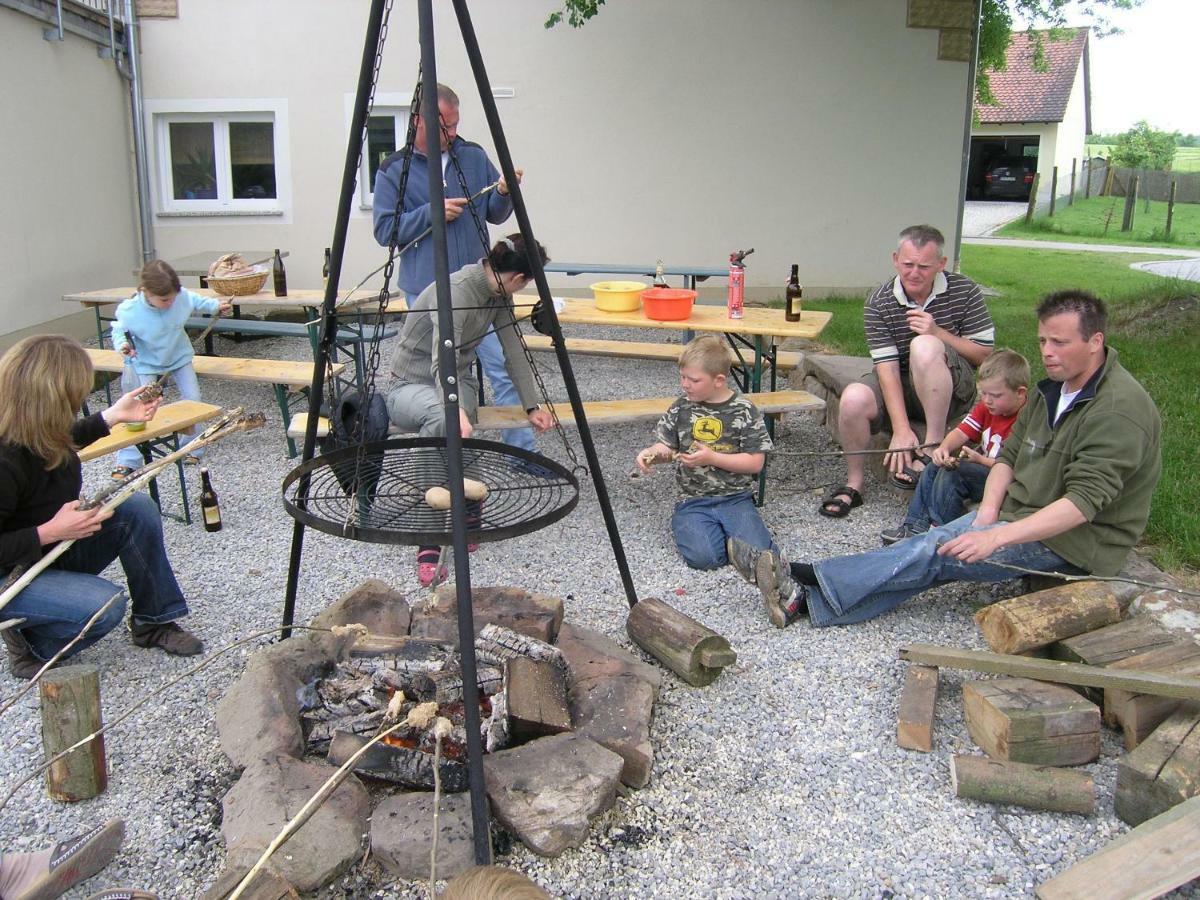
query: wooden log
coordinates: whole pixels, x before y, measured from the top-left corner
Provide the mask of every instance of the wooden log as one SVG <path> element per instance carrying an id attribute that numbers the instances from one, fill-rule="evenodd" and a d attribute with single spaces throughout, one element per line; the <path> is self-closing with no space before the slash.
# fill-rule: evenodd
<path id="1" fill-rule="evenodd" d="M 1160 896 L 1200 876 L 1200 798 L 1193 798 L 1146 822 L 1113 841 L 1087 859 L 1037 887 L 1035 895 L 1042 900 L 1145 900 Z"/>
<path id="2" fill-rule="evenodd" d="M 1041 765 L 1066 766 L 1086 763 L 1098 758 L 1100 746 L 1100 709 L 1069 688 L 1022 678 L 1002 678 L 993 680 L 963 683 L 963 692 L 966 722 L 972 739 L 992 758 Z"/>
<path id="3" fill-rule="evenodd" d="M 39 681 L 43 743 L 46 759 L 54 756 L 102 727 L 100 704 L 98 668 L 93 665 L 75 665 L 49 670 Z M 55 800 L 73 802 L 92 798 L 103 792 L 108 784 L 104 741 L 102 734 L 51 765 L 46 774 L 48 794 Z"/>
<path id="4" fill-rule="evenodd" d="M 355 764 L 353 770 L 364 775 L 415 788 L 432 790 L 434 786 L 434 755 L 415 749 L 381 742 L 373 745 Z M 370 739 L 344 732 L 337 732 L 330 744 L 327 760 L 335 766 L 341 766 Z M 439 769 L 442 790 L 451 793 L 459 793 L 468 790 L 468 774 L 466 766 L 460 762 L 449 760 L 443 755 Z"/>
<path id="5" fill-rule="evenodd" d="M 413 676 L 409 683 L 419 699 L 423 701 L 433 701 L 442 704 L 463 700 L 462 673 L 457 669 L 447 669 L 430 673 L 419 673 Z M 478 690 L 482 696 L 491 696 L 503 688 L 503 674 L 500 669 L 488 666 L 479 666 L 476 671 Z"/>
<path id="6" fill-rule="evenodd" d="M 1001 761 L 979 756 L 953 755 L 951 759 L 951 777 L 956 797 L 992 803 L 1012 804 L 1034 809 L 1089 815 L 1095 813 L 1096 793 L 1093 779 L 1084 773 L 1050 766 L 1039 766 L 1009 761 Z"/>
<path id="7" fill-rule="evenodd" d="M 382 657 L 399 661 L 431 660 L 435 659 L 444 660 L 450 651 L 449 645 L 434 640 L 405 636 L 394 636 L 370 634 L 351 645 L 349 653 L 352 658 L 365 658 Z"/>
<path id="8" fill-rule="evenodd" d="M 709 685 L 719 675 L 724 667 L 736 661 L 736 654 L 730 647 L 728 640 L 695 620 L 656 598 L 648 597 L 640 600 L 630 611 L 626 624 L 627 632 L 633 641 L 690 684 L 697 686 Z"/>
<path id="9" fill-rule="evenodd" d="M 1200 704 L 1186 704 L 1178 709 L 1140 744 L 1119 761 L 1114 806 L 1117 815 L 1129 824 L 1137 825 L 1200 793 Z"/>
<path id="10" fill-rule="evenodd" d="M 975 618 L 983 636 L 993 651 L 1010 654 L 1039 647 L 1120 621 L 1122 614 L 1121 604 L 1113 587 L 1107 582 L 1069 582 L 1066 584 L 992 604 L 977 612 Z"/>
<path id="11" fill-rule="evenodd" d="M 1090 686 L 1107 689 L 1113 687 L 1156 696 L 1174 697 L 1186 700 L 1200 701 L 1200 678 L 1196 678 L 1149 672 L 1115 671 L 1109 667 L 1095 667 L 1079 664 L 924 644 L 912 644 L 900 648 L 899 656 L 902 660 L 947 668 L 965 669 L 979 672 L 1017 676 L 1062 684 Z"/>
<path id="12" fill-rule="evenodd" d="M 560 649 L 551 644 L 493 623 L 488 623 L 483 627 L 475 641 L 477 653 L 500 667 L 505 661 L 518 657 L 524 657 L 532 660 L 547 661 L 565 670 L 567 662 Z"/>
<path id="13" fill-rule="evenodd" d="M 509 659 L 505 666 L 504 688 L 509 733 L 514 743 L 522 743 L 536 738 L 570 731 L 572 726 L 568 703 L 565 674 L 562 668 L 549 661 L 541 661 L 520 657 Z"/>
<path id="14" fill-rule="evenodd" d="M 900 700 L 897 727 L 897 743 L 904 748 L 928 752 L 932 751 L 932 736 L 938 687 L 938 670 L 934 667 L 914 665 L 908 668 Z"/>
<path id="15" fill-rule="evenodd" d="M 1112 727 L 1120 727 L 1123 731 L 1125 750 L 1131 750 L 1139 744 L 1180 705 L 1180 700 L 1135 693 L 1117 688 L 1109 688 L 1104 691 L 1104 722 Z M 1200 646 L 1190 640 L 1179 640 L 1172 644 L 1115 662 L 1110 668 L 1128 670 L 1132 669 L 1188 676 L 1200 676 Z"/>
<path id="16" fill-rule="evenodd" d="M 1135 616 L 1110 625 L 1056 642 L 1050 646 L 1052 658 L 1095 666 L 1107 666 L 1126 658 L 1174 643 L 1177 639 L 1150 618 L 1145 616 Z M 1099 705 L 1103 705 L 1103 691 L 1097 688 L 1079 688 L 1082 694 Z"/>

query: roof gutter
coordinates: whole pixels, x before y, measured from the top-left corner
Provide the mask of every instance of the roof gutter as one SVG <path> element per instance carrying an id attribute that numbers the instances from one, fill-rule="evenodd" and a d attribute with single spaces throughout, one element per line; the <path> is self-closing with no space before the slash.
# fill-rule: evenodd
<path id="1" fill-rule="evenodd" d="M 134 10 L 133 0 L 124 0 L 123 22 L 126 45 L 126 66 L 117 65 L 118 70 L 129 82 L 135 168 L 142 254 L 143 263 L 153 260 L 156 255 L 154 240 L 152 211 L 150 207 L 150 192 L 147 144 L 139 56 L 139 27 Z"/>
<path id="2" fill-rule="evenodd" d="M 973 16 L 971 32 L 971 48 L 969 56 L 967 89 L 965 102 L 960 175 L 957 207 L 958 215 L 951 269 L 956 272 L 960 270 L 960 258 L 962 242 L 962 231 L 964 219 L 975 100 L 975 84 L 978 61 L 978 51 L 982 0 L 973 0 Z"/>

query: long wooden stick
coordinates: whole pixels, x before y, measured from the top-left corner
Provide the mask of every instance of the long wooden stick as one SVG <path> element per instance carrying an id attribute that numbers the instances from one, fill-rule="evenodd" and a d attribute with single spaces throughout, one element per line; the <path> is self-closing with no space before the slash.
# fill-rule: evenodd
<path id="1" fill-rule="evenodd" d="M 138 399 L 143 402 L 148 402 L 162 396 L 166 381 L 171 372 L 164 372 L 157 377 L 153 383 L 144 386 L 138 395 Z M 191 340 L 193 344 L 206 339 L 211 333 L 216 323 L 221 317 L 219 310 L 211 319 L 210 324 L 195 338 Z"/>
<path id="2" fill-rule="evenodd" d="M 165 456 L 143 467 L 120 484 L 101 492 L 97 497 L 80 504 L 80 509 L 91 509 L 97 506 L 97 499 L 113 490 L 117 492 L 103 501 L 103 509 L 114 510 L 154 478 L 163 468 L 198 449 L 236 432 L 248 430 L 261 426 L 265 421 L 265 415 L 258 413 L 242 416 L 238 407 L 184 447 Z M 10 584 L 6 582 L 0 595 L 0 609 L 2 609 L 39 574 L 74 544 L 74 538 L 59 543 L 36 563 L 18 574 L 15 569 L 9 576 Z"/>

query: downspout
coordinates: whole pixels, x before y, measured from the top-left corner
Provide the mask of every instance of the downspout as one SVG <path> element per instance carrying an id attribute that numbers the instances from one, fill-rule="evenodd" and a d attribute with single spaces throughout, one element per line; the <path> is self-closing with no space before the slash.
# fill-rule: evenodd
<path id="1" fill-rule="evenodd" d="M 963 142 L 958 199 L 958 217 L 951 271 L 960 272 L 962 236 L 969 169 L 971 134 L 974 117 L 975 84 L 978 64 L 978 53 L 982 7 L 982 0 L 974 0 L 974 13 L 968 71 L 968 88 L 964 115 Z"/>
<path id="2" fill-rule="evenodd" d="M 133 131 L 133 144 L 137 189 L 137 194 L 143 262 L 149 262 L 156 257 L 153 229 L 153 218 L 150 203 L 150 190 L 147 146 L 145 128 L 137 33 L 138 26 L 134 12 L 133 0 L 124 0 L 123 28 L 125 34 L 127 69 L 117 63 L 117 70 L 129 83 Z"/>

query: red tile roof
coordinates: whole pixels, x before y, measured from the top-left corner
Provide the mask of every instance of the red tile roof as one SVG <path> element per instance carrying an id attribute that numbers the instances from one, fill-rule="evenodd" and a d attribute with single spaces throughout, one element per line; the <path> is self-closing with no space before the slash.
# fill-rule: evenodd
<path id="1" fill-rule="evenodd" d="M 1074 82 L 1081 63 L 1084 67 L 1085 104 L 1088 102 L 1087 46 L 1088 28 L 1081 28 L 1057 41 L 1050 39 L 1049 32 L 1038 32 L 1042 37 L 1047 71 L 1038 71 L 1034 65 L 1034 38 L 1028 33 L 1014 32 L 1006 54 L 1007 66 L 1005 70 L 989 72 L 991 88 L 999 105 L 975 105 L 979 122 L 985 124 L 1029 122 L 1059 122 L 1063 120 Z"/>

